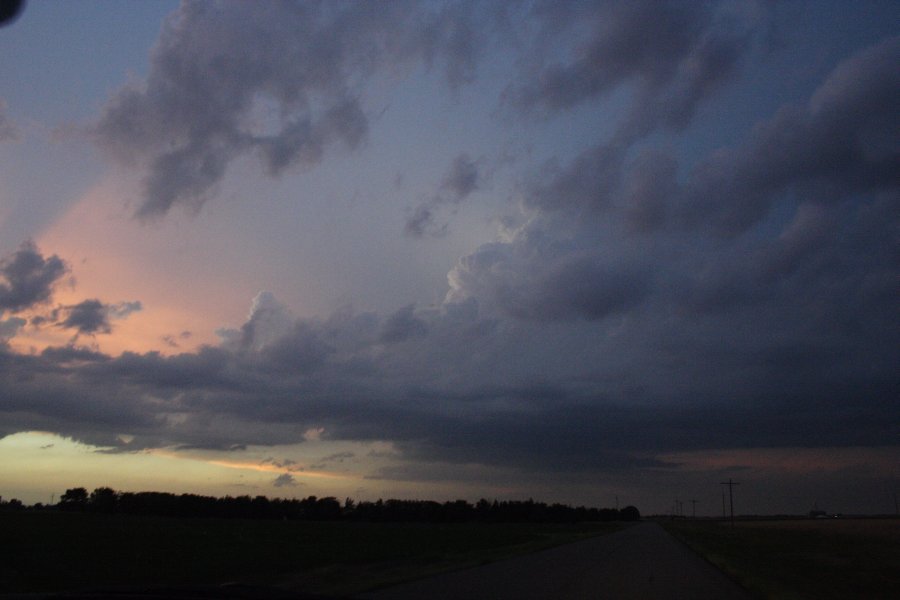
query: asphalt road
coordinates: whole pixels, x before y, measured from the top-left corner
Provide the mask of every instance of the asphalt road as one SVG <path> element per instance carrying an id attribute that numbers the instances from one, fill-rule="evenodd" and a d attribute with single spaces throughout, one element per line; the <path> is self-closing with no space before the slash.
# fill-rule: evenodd
<path id="1" fill-rule="evenodd" d="M 618 532 L 478 567 L 444 574 L 361 595 L 360 598 L 377 600 L 434 599 L 506 599 L 527 600 L 531 599 L 702 600 L 748 600 L 752 597 L 704 560 L 700 558 L 654 523 L 642 523 Z"/>

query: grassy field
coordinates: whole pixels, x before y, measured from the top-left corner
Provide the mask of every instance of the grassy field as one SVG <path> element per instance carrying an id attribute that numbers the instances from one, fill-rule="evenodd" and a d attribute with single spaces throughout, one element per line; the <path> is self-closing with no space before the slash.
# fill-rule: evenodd
<path id="1" fill-rule="evenodd" d="M 329 594 L 347 594 L 443 570 L 481 563 L 619 529 L 620 524 L 598 523 L 574 525 L 534 524 L 403 524 L 185 519 L 49 512 L 0 512 L 0 593 L 95 589 L 100 587 L 151 585 L 200 585 L 237 582 Z"/>
<path id="2" fill-rule="evenodd" d="M 805 520 L 737 522 L 733 529 L 726 523 L 698 521 L 663 522 L 664 527 L 747 588 L 768 599 L 842 599 L 855 598 L 878 599 L 900 599 L 900 519 L 837 519 Z"/>

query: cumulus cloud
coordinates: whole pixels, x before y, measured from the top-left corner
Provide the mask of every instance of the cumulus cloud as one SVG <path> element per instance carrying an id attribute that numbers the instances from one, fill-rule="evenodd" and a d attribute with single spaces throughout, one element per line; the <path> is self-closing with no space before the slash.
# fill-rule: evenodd
<path id="1" fill-rule="evenodd" d="M 293 320 L 287 307 L 278 301 L 272 293 L 267 291 L 260 291 L 253 300 L 248 318 L 239 331 L 241 348 L 250 348 L 258 350 L 279 338 L 291 325 Z"/>
<path id="2" fill-rule="evenodd" d="M 66 315 L 57 325 L 64 328 L 76 329 L 80 333 L 92 334 L 97 333 L 110 333 L 111 329 L 108 319 L 108 309 L 98 299 L 89 299 L 75 305 L 63 307 L 59 309 Z"/>
<path id="3" fill-rule="evenodd" d="M 106 304 L 97 299 L 88 299 L 74 305 L 64 306 L 54 309 L 53 320 L 59 321 L 55 325 L 63 328 L 76 330 L 78 334 L 109 334 L 112 330 L 111 319 L 122 319 L 143 308 L 139 301 L 125 302 L 114 304 Z"/>
<path id="4" fill-rule="evenodd" d="M 294 476 L 288 473 L 284 473 L 274 478 L 273 485 L 276 487 L 295 487 L 300 484 L 296 480 Z"/>
<path id="5" fill-rule="evenodd" d="M 0 260 L 0 313 L 4 311 L 17 312 L 48 301 L 51 297 L 54 285 L 68 273 L 69 269 L 66 263 L 56 255 L 45 258 L 34 243 L 30 241 L 22 244 L 15 253 Z"/>
<path id="6" fill-rule="evenodd" d="M 69 265 L 56 254 L 46 258 L 33 242 L 29 241 L 22 244 L 16 252 L 0 260 L 0 318 L 5 312 L 22 313 L 28 318 L 12 317 L 0 321 L 0 340 L 5 342 L 14 337 L 28 324 L 35 329 L 50 325 L 65 329 L 75 330 L 76 336 L 83 335 L 109 334 L 112 330 L 112 320 L 126 318 L 134 312 L 142 310 L 142 303 L 137 301 L 108 304 L 98 299 L 89 299 L 70 305 L 58 306 L 44 313 L 41 307 L 52 302 L 54 290 L 59 281 L 70 273 Z"/>

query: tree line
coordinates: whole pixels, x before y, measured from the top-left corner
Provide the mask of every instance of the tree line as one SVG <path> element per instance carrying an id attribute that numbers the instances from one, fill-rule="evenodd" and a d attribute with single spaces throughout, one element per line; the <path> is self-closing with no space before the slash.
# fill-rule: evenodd
<path id="1" fill-rule="evenodd" d="M 265 496 L 231 496 L 219 497 L 161 492 L 120 492 L 108 487 L 100 487 L 89 493 L 85 487 L 67 489 L 55 507 L 64 511 L 89 512 L 106 514 L 143 515 L 174 517 L 201 517 L 325 521 L 410 522 L 553 522 L 562 523 L 596 521 L 634 521 L 640 518 L 639 510 L 632 505 L 622 509 L 577 507 L 557 503 L 548 504 L 530 499 L 526 501 L 490 501 L 482 499 L 473 504 L 465 500 L 443 502 L 393 499 L 372 501 L 358 501 L 348 498 L 342 503 L 336 498 L 311 496 L 301 499 L 269 498 Z M 34 508 L 54 508 L 38 505 Z M 15 508 L 25 508 L 19 503 Z"/>

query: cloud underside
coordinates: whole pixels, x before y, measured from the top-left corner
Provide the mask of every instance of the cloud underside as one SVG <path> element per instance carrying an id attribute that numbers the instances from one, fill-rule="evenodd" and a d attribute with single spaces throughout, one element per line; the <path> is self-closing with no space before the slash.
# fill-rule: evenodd
<path id="1" fill-rule="evenodd" d="M 75 346 L 49 348 L 37 356 L 0 352 L 0 376 L 6 389 L 0 405 L 8 432 L 33 429 L 57 431 L 89 443 L 127 450 L 167 446 L 222 449 L 238 446 L 302 443 L 311 429 L 321 429 L 325 440 L 391 441 L 405 460 L 489 465 L 550 472 L 583 472 L 664 466 L 653 456 L 680 451 L 720 448 L 807 446 L 877 446 L 894 444 L 898 433 L 896 323 L 891 321 L 893 298 L 849 276 L 844 283 L 806 270 L 798 280 L 786 276 L 739 303 L 721 301 L 699 308 L 693 294 L 673 296 L 650 285 L 637 302 L 620 303 L 615 313 L 591 320 L 555 318 L 565 312 L 551 311 L 552 320 L 483 312 L 474 298 L 426 310 L 408 306 L 389 316 L 341 311 L 324 320 L 296 320 L 268 293 L 256 298 L 249 320 L 239 329 L 222 331 L 223 344 L 173 356 L 127 353 L 115 357 Z M 869 324 L 854 317 L 859 311 L 884 318 Z M 125 445 L 118 436 L 124 432 L 135 437 Z M 822 295 L 822 285 L 836 294 Z M 803 283 L 804 293 L 790 287 Z"/>
<path id="2" fill-rule="evenodd" d="M 512 221 L 499 238 L 464 255 L 449 273 L 447 298 L 437 307 L 406 305 L 389 315 L 343 310 L 319 319 L 296 319 L 268 292 L 257 296 L 246 324 L 221 331 L 222 344 L 172 356 L 130 353 L 114 356 L 72 345 L 25 356 L 0 347 L 0 410 L 6 430 L 55 430 L 92 443 L 127 449 L 164 446 L 220 448 L 300 442 L 311 428 L 332 440 L 389 441 L 409 460 L 485 464 L 549 472 L 662 467 L 658 455 L 712 448 L 896 445 L 900 428 L 900 349 L 898 232 L 900 228 L 897 99 L 900 95 L 900 39 L 894 36 L 838 63 L 805 102 L 782 106 L 736 143 L 683 165 L 673 150 L 653 145 L 653 134 L 677 135 L 738 71 L 760 33 L 723 4 L 632 2 L 493 11 L 488 22 L 478 5 L 452 5 L 433 13 L 416 4 L 233 5 L 185 4 L 164 27 L 146 80 L 113 94 L 94 130 L 100 144 L 145 174 L 144 216 L 161 216 L 175 205 L 196 207 L 208 198 L 234 158 L 253 154 L 268 174 L 315 165 L 336 147 L 357 148 L 368 139 L 367 80 L 384 70 L 439 64 L 450 87 L 464 87 L 476 78 L 482 53 L 519 24 L 533 37 L 497 107 L 520 118 L 548 122 L 627 87 L 634 101 L 611 133 L 570 160 L 524 167 Z M 436 213 L 472 202 L 486 183 L 486 161 L 461 152 L 407 222 L 407 233 L 420 236 L 441 232 Z M 29 247 L 3 262 L 0 307 L 12 313 L 32 303 L 46 302 L 65 266 Z M 104 304 L 69 307 L 62 325 L 102 332 L 104 316 L 140 307 Z M 7 318 L 0 326 L 13 332 L 22 324 Z M 127 447 L 115 436 L 134 435 Z"/>

